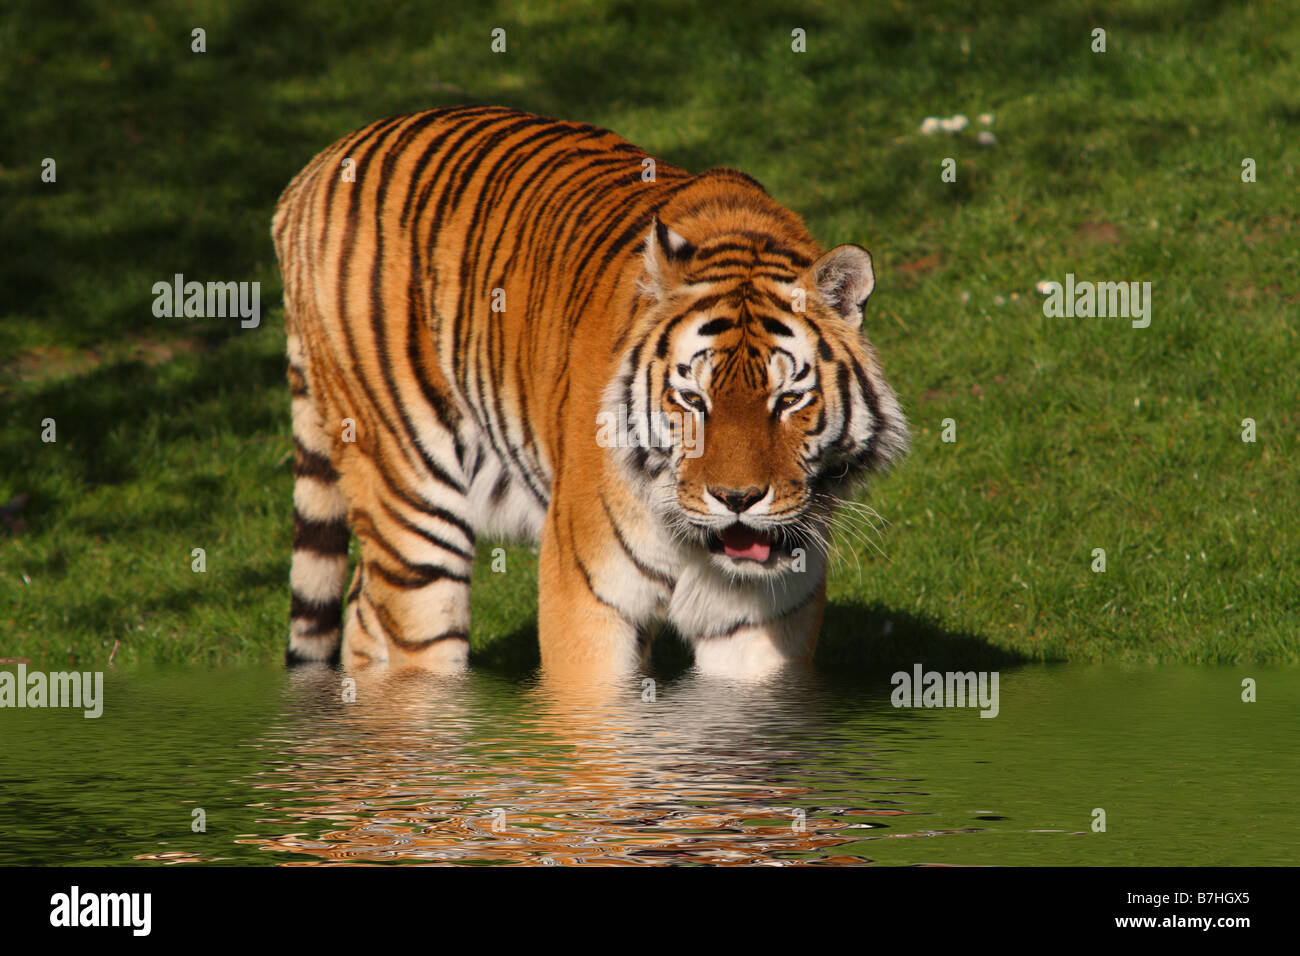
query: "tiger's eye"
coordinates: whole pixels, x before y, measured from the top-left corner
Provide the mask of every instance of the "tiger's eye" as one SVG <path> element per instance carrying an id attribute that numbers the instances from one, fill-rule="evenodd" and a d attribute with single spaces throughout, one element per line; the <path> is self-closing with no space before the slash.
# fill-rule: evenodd
<path id="1" fill-rule="evenodd" d="M 702 396 L 695 392 L 679 391 L 678 394 L 682 401 L 691 407 L 702 412 L 706 410 L 706 404 Z"/>

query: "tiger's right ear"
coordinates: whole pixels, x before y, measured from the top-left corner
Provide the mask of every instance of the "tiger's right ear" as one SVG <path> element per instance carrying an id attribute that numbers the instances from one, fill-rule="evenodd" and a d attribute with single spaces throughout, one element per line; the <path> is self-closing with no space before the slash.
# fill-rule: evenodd
<path id="1" fill-rule="evenodd" d="M 694 246 L 686 239 L 655 217 L 647 234 L 643 256 L 647 279 L 642 288 L 656 299 L 662 299 L 675 287 L 682 274 L 682 266 L 695 252 Z"/>

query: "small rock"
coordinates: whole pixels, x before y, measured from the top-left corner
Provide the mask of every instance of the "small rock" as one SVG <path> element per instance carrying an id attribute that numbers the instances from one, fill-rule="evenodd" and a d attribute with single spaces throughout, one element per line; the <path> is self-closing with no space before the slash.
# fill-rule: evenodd
<path id="1" fill-rule="evenodd" d="M 977 118 L 977 120 L 981 125 L 988 126 L 992 125 L 994 121 L 994 116 L 990 113 L 982 113 Z"/>

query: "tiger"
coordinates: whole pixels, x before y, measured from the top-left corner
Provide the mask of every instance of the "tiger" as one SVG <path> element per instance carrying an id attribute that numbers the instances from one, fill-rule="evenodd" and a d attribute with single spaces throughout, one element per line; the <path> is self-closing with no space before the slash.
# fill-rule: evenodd
<path id="1" fill-rule="evenodd" d="M 319 153 L 291 182 L 277 202 L 271 231 L 283 281 L 294 456 L 290 627 L 286 661 L 462 671 L 469 660 L 471 574 L 479 538 L 530 540 L 537 549 L 537 633 L 542 670 L 591 680 L 633 673 L 647 664 L 647 636 L 667 627 L 686 640 L 700 673 L 757 677 L 810 662 L 824 613 L 830 530 L 837 509 L 868 475 L 884 471 L 909 449 L 908 422 L 861 325 L 875 281 L 871 253 L 854 243 L 821 250 L 798 215 L 781 205 L 750 175 L 725 167 L 691 175 L 603 129 L 493 106 L 460 106 L 393 116 L 361 128 Z M 351 537 L 357 537 L 358 561 L 344 597 Z"/>

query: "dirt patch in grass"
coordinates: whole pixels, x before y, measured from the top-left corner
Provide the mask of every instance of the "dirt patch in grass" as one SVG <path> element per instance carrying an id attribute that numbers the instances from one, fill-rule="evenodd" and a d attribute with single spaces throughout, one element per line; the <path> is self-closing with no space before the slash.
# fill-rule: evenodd
<path id="1" fill-rule="evenodd" d="M 139 361 L 151 366 L 169 361 L 179 355 L 207 349 L 209 344 L 198 338 L 182 338 L 165 340 L 137 338 L 106 347 L 75 349 L 55 347 L 44 347 L 20 352 L 0 368 L 0 392 L 4 391 L 6 384 L 44 382 L 85 374 L 105 364 L 127 361 Z"/>
<path id="2" fill-rule="evenodd" d="M 1122 234 L 1118 227 L 1113 224 L 1104 222 L 1087 222 L 1080 226 L 1075 233 L 1077 239 L 1084 242 L 1111 245 L 1116 245 L 1122 242 Z"/>

